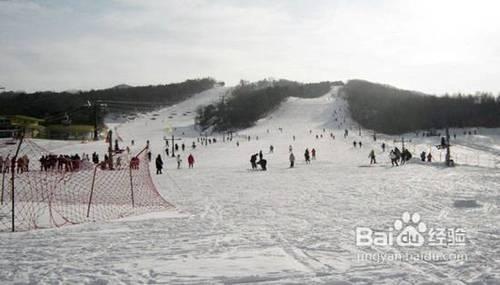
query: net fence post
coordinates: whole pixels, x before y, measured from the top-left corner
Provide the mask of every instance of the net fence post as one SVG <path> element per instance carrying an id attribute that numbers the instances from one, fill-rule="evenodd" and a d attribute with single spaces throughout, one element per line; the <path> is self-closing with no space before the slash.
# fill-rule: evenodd
<path id="1" fill-rule="evenodd" d="M 2 171 L 2 178 L 1 189 L 0 204 L 3 205 L 4 198 L 5 178 L 6 172 L 3 168 Z"/>
<path id="2" fill-rule="evenodd" d="M 90 215 L 90 212 L 91 206 L 93 195 L 95 183 L 95 179 L 98 166 L 97 164 L 94 168 L 93 176 L 92 180 L 91 189 L 90 193 L 88 206 L 87 213 L 87 219 Z"/>
<path id="3" fill-rule="evenodd" d="M 130 162 L 129 164 L 129 169 L 130 183 L 131 197 L 132 207 L 136 206 L 135 205 L 134 200 L 133 181 L 132 170 L 132 166 Z"/>
<path id="4" fill-rule="evenodd" d="M 24 139 L 24 129 L 21 134 L 19 144 L 18 144 L 16 152 L 11 162 L 11 209 L 12 213 L 11 214 L 12 232 L 15 232 L 15 192 L 14 194 L 15 186 L 15 175 L 17 159 L 20 149 Z"/>

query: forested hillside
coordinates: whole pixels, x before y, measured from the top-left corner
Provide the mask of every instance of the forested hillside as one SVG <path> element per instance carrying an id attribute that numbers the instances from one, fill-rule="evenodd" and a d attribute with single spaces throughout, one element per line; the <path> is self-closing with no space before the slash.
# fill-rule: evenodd
<path id="1" fill-rule="evenodd" d="M 214 127 L 214 130 L 219 131 L 244 128 L 251 126 L 258 120 L 280 105 L 285 98 L 291 97 L 314 98 L 326 94 L 330 89 L 332 85 L 340 85 L 344 83 L 340 82 L 325 82 L 305 84 L 297 82 L 284 80 L 274 81 L 264 80 L 254 83 L 249 83 L 243 82 L 234 89 L 229 97 L 224 99 L 217 103 L 202 107 L 197 110 L 197 114 L 196 123 L 203 129 Z"/>
<path id="2" fill-rule="evenodd" d="M 488 93 L 483 93 L 472 95 L 457 94 L 438 97 L 417 92 L 398 89 L 387 85 L 378 84 L 360 80 L 350 80 L 342 89 L 348 101 L 352 118 L 360 123 L 363 127 L 390 134 L 394 134 L 425 129 L 449 127 L 500 127 L 500 98 Z"/>
<path id="3" fill-rule="evenodd" d="M 163 85 L 114 88 L 99 90 L 86 91 L 77 93 L 61 92 L 46 92 L 24 93 L 4 92 L 0 94 L 0 115 L 14 115 L 14 114 L 31 116 L 39 118 L 61 118 L 61 114 L 68 113 L 73 123 L 86 124 L 91 124 L 94 118 L 94 114 L 91 108 L 87 107 L 89 102 L 102 102 L 100 110 L 101 114 L 98 118 L 101 122 L 104 112 L 114 112 L 127 113 L 137 111 L 149 111 L 163 106 L 167 106 L 184 100 L 195 94 L 211 88 L 217 83 L 213 78 L 204 78 L 202 79 L 187 80 L 181 83 L 176 83 Z"/>

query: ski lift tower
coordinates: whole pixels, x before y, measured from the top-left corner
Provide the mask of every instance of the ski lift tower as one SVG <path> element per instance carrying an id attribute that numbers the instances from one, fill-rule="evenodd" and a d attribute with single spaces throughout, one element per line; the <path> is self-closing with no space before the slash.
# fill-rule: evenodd
<path id="1" fill-rule="evenodd" d="M 404 137 L 401 137 L 401 140 L 397 141 L 398 140 L 394 140 L 394 143 L 398 143 L 401 142 L 402 146 L 401 152 L 402 151 L 405 149 L 405 141 Z"/>

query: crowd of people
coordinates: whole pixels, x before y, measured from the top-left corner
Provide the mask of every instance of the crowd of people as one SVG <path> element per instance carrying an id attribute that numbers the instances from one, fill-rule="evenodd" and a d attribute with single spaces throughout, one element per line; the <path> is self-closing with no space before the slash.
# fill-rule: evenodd
<path id="1" fill-rule="evenodd" d="M 29 165 L 30 161 L 27 155 L 24 155 L 17 158 L 13 157 L 11 158 L 8 154 L 4 159 L 0 154 L 0 173 L 9 173 L 12 171 L 16 173 L 21 173 L 28 172 L 29 170 Z"/>
<path id="2" fill-rule="evenodd" d="M 60 171 L 74 171 L 79 169 L 81 162 L 81 157 L 77 154 L 71 155 L 65 155 L 47 154 L 49 155 L 44 155 L 39 159 L 40 165 L 40 171 L 53 171 L 55 170 Z"/>

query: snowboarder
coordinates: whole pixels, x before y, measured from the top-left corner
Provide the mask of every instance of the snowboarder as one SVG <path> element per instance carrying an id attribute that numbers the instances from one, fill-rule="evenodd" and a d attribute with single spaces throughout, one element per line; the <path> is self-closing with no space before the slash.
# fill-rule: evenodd
<path id="1" fill-rule="evenodd" d="M 179 154 L 178 154 L 176 158 L 177 164 L 177 169 L 180 169 L 181 164 L 182 160 Z"/>
<path id="2" fill-rule="evenodd" d="M 295 157 L 293 153 L 294 152 L 290 152 L 289 158 L 290 164 L 290 168 L 293 168 L 294 167 Z"/>
<path id="3" fill-rule="evenodd" d="M 316 160 L 316 150 L 313 148 L 311 151 L 312 160 Z"/>
<path id="4" fill-rule="evenodd" d="M 189 168 L 193 168 L 194 166 L 194 160 L 195 162 L 194 157 L 192 154 L 189 154 L 188 159 Z"/>
<path id="5" fill-rule="evenodd" d="M 372 148 L 371 152 L 370 152 L 368 157 L 370 158 L 370 164 L 376 164 L 376 158 L 374 150 Z"/>
<path id="6" fill-rule="evenodd" d="M 155 162 L 156 166 L 156 174 L 159 175 L 157 174 L 162 174 L 163 162 L 160 154 L 158 154 L 158 155 Z"/>

